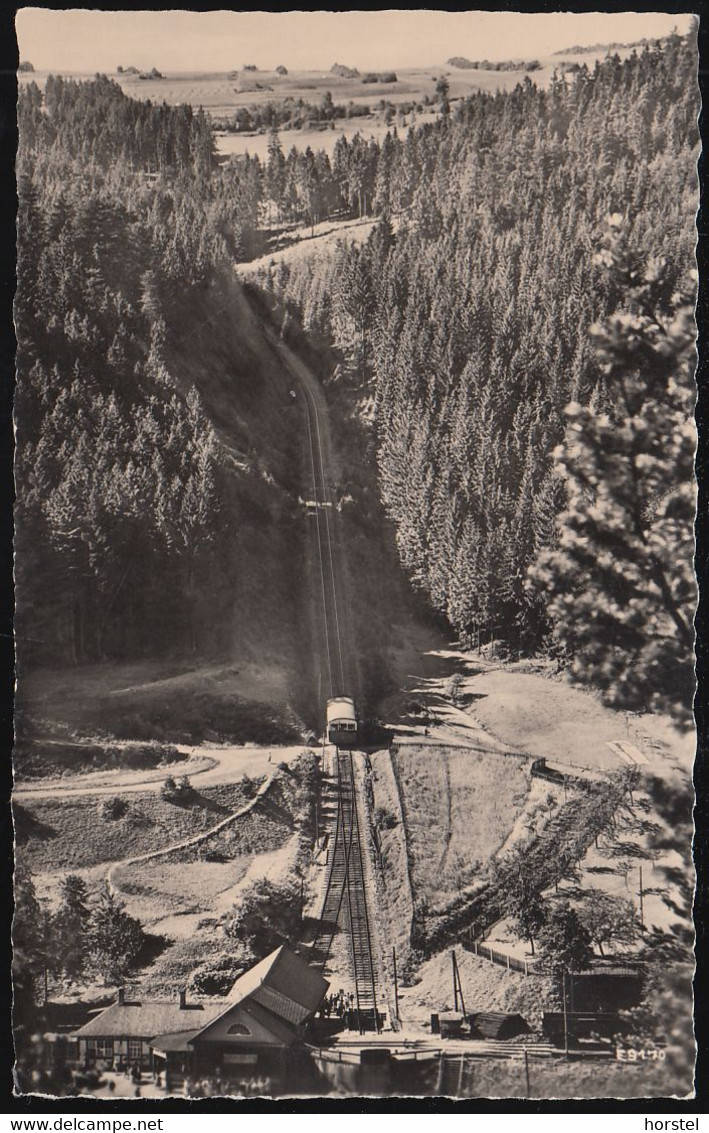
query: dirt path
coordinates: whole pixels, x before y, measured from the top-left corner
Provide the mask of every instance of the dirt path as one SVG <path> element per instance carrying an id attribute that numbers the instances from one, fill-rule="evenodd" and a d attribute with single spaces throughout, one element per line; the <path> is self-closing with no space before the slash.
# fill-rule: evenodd
<path id="1" fill-rule="evenodd" d="M 268 774 L 280 762 L 290 763 L 304 751 L 303 744 L 284 746 L 224 746 L 208 748 L 196 748 L 177 745 L 180 750 L 189 754 L 190 758 L 187 762 L 170 766 L 148 773 L 111 772 L 99 774 L 103 777 L 99 780 L 90 775 L 75 778 L 70 786 L 65 779 L 47 781 L 36 787 L 22 787 L 14 789 L 13 798 L 17 801 L 29 801 L 40 798 L 71 798 L 88 795 L 143 793 L 147 791 L 159 791 L 168 775 L 189 775 L 191 780 L 198 780 L 200 788 L 236 782 L 246 775 L 253 776 Z"/>

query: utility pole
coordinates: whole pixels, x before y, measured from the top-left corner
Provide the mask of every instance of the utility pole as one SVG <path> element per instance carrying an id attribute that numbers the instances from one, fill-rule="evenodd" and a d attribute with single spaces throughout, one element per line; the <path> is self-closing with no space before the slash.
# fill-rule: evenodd
<path id="1" fill-rule="evenodd" d="M 461 982 L 455 952 L 451 953 L 453 972 L 454 990 L 455 1010 L 459 1011 L 458 1000 L 460 1000 L 460 1010 L 465 1016 L 465 1006 Z"/>
<path id="2" fill-rule="evenodd" d="M 563 1001 L 564 1037 L 565 1057 L 567 1061 L 569 1057 L 568 1015 L 567 1010 L 566 983 L 567 977 L 567 973 L 565 968 L 562 975 Z"/>
<path id="3" fill-rule="evenodd" d="M 529 1098 L 531 1097 L 531 1089 L 530 1082 L 529 1065 L 528 1052 L 525 1047 L 524 1054 L 525 1077 L 526 1083 L 526 1097 Z"/>
<path id="4" fill-rule="evenodd" d="M 399 1018 L 398 984 L 397 971 L 397 967 L 396 950 L 394 946 L 393 951 L 393 968 L 394 986 L 395 1008 L 395 1014 L 398 1021 Z"/>
<path id="5" fill-rule="evenodd" d="M 640 923 L 641 931 L 645 931 L 644 916 L 644 898 L 643 883 L 642 866 L 639 866 L 639 897 Z"/>

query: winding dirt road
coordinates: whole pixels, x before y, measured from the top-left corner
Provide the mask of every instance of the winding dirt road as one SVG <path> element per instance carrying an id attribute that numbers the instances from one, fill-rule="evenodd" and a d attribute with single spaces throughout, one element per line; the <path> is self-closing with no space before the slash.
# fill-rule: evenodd
<path id="1" fill-rule="evenodd" d="M 67 779 L 49 780 L 33 787 L 25 786 L 14 788 L 13 797 L 18 802 L 50 797 L 54 799 L 93 795 L 158 792 L 161 788 L 167 776 L 180 777 L 186 774 L 200 790 L 205 787 L 238 782 L 244 775 L 255 776 L 268 775 L 279 762 L 290 763 L 305 750 L 304 744 L 287 746 L 219 747 L 177 747 L 191 757 L 187 762 L 171 765 L 149 772 L 105 772 L 74 777 L 68 784 Z"/>

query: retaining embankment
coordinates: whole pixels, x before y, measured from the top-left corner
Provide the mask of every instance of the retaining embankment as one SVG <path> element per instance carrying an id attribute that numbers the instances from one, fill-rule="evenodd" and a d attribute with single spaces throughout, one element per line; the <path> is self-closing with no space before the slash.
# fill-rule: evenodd
<path id="1" fill-rule="evenodd" d="M 367 800 L 375 854 L 376 867 L 374 871 L 378 904 L 385 937 L 391 948 L 396 948 L 398 966 L 405 972 L 411 952 L 411 938 L 414 920 L 414 901 L 410 875 L 407 839 L 401 800 L 390 752 L 384 750 L 373 754 L 368 779 L 370 786 Z"/>

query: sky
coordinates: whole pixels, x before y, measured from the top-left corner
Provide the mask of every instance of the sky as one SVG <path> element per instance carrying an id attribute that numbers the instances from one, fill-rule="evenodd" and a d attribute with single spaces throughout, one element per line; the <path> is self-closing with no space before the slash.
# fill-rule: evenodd
<path id="1" fill-rule="evenodd" d="M 25 7 L 17 12 L 16 25 L 21 60 L 29 60 L 37 70 L 113 73 L 119 65 L 148 69 L 155 66 L 162 71 L 226 71 L 251 63 L 266 71 L 282 63 L 291 70 L 327 70 L 336 62 L 367 69 L 440 65 L 455 54 L 474 59 L 535 58 L 573 45 L 628 41 L 665 35 L 675 26 L 681 33 L 689 27 L 692 17 L 683 14 L 616 12 L 590 13 L 438 12 L 431 9 L 333 12 L 235 12 L 51 10 Z"/>

